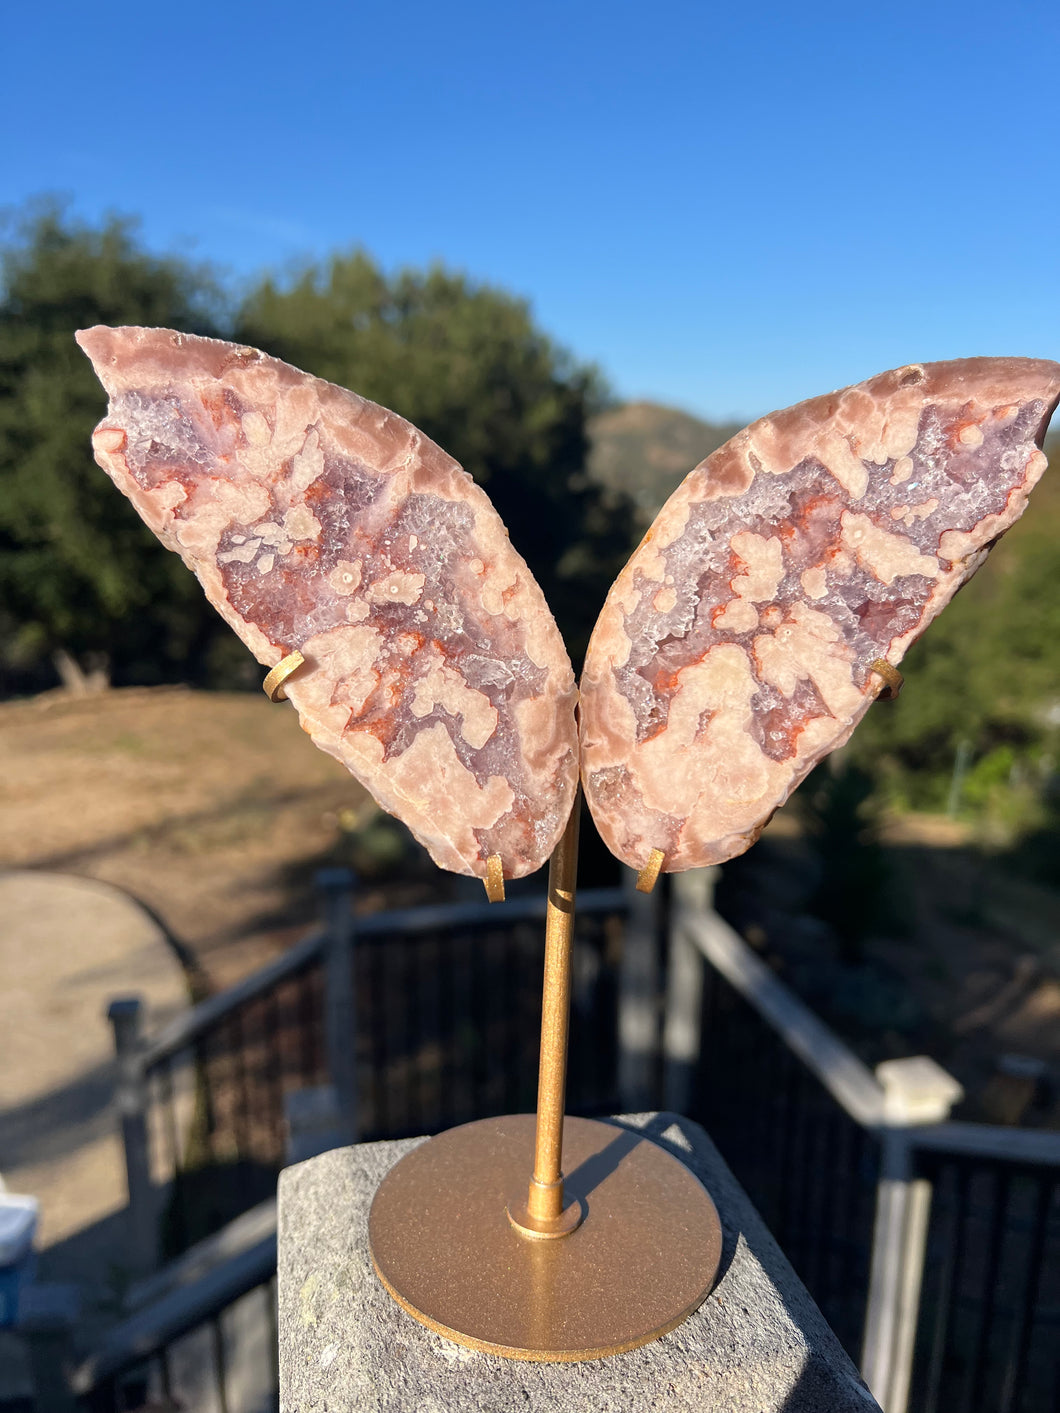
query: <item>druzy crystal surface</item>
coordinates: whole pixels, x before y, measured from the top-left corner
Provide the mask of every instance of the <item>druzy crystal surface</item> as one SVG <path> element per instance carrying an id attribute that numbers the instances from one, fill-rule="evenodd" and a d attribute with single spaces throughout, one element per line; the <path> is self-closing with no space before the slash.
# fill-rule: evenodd
<path id="1" fill-rule="evenodd" d="M 1046 462 L 1040 447 L 1060 390 L 1060 365 L 1038 360 L 985 358 L 908 366 L 764 418 L 745 429 L 691 472 L 662 510 L 608 596 L 589 647 L 581 685 L 582 774 L 589 808 L 606 843 L 619 858 L 639 869 L 659 849 L 667 872 L 720 862 L 747 849 L 775 809 L 824 755 L 845 741 L 884 684 L 872 662 L 896 663 L 1019 515 Z"/>
<path id="2" fill-rule="evenodd" d="M 342 761 L 386 809 L 405 822 L 443 868 L 484 878 L 489 857 L 498 854 L 508 879 L 534 871 L 549 857 L 571 809 L 577 778 L 574 676 L 552 613 L 487 497 L 447 454 L 397 414 L 252 349 L 158 329 L 96 327 L 77 336 L 111 398 L 108 412 L 93 434 L 94 455 L 158 537 L 194 570 L 209 599 L 261 663 L 271 667 L 297 649 L 307 660 L 284 686 L 313 742 Z"/>

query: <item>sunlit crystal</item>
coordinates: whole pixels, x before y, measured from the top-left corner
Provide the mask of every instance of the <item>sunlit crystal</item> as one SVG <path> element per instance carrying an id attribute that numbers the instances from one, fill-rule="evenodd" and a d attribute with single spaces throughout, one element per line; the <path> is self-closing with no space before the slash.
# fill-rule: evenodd
<path id="1" fill-rule="evenodd" d="M 307 661 L 283 686 L 314 742 L 349 768 L 385 808 L 404 821 L 442 867 L 484 878 L 490 856 L 500 855 L 506 878 L 533 872 L 549 857 L 569 813 L 578 776 L 573 673 L 552 614 L 487 497 L 450 457 L 405 420 L 375 404 L 251 349 L 164 330 L 95 328 L 77 335 L 110 397 L 109 411 L 93 435 L 96 458 L 159 538 L 195 571 L 209 599 L 262 664 L 271 667 L 296 649 Z"/>
<path id="2" fill-rule="evenodd" d="M 1046 463 L 1040 448 L 1060 391 L 1060 364 L 1024 359 L 972 359 L 905 367 L 764 418 L 740 433 L 693 471 L 671 497 L 611 590 L 590 644 L 581 685 L 582 770 L 588 803 L 605 842 L 621 859 L 640 869 L 655 849 L 663 851 L 668 872 L 722 861 L 753 844 L 768 818 L 822 757 L 846 740 L 883 685 L 871 665 L 880 658 L 894 665 L 982 561 L 991 545 L 1019 516 Z"/>

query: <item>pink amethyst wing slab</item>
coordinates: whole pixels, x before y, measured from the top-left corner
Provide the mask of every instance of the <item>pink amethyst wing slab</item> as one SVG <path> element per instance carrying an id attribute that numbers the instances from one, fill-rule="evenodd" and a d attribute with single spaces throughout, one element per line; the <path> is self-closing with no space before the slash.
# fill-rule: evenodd
<path id="1" fill-rule="evenodd" d="M 548 858 L 564 827 L 577 785 L 576 689 L 566 650 L 542 594 L 487 497 L 446 453 L 396 414 L 255 350 L 166 330 L 97 327 L 77 335 L 111 401 L 92 439 L 96 458 L 161 541 L 194 570 L 211 602 L 262 664 L 271 667 L 297 648 L 307 661 L 284 687 L 314 743 L 342 761 L 386 809 L 402 819 L 444 869 L 484 877 L 489 856 L 498 854 L 509 879 L 534 871 Z"/>
<path id="2" fill-rule="evenodd" d="M 1060 365 L 1040 360 L 982 358 L 901 368 L 764 418 L 745 429 L 692 471 L 666 504 L 612 588 L 590 642 L 581 683 L 582 776 L 589 808 L 607 845 L 624 862 L 641 869 L 654 849 L 664 852 L 666 872 L 724 861 L 750 847 L 770 816 L 821 758 L 846 740 L 884 684 L 871 663 L 895 663 L 980 564 L 993 543 L 1018 518 L 1046 463 L 1040 448 L 1060 391 Z"/>

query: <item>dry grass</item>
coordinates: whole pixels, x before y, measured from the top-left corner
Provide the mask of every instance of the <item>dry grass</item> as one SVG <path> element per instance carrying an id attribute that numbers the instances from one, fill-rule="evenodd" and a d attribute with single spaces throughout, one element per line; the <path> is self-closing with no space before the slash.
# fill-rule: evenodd
<path id="1" fill-rule="evenodd" d="M 56 692 L 31 700 L 0 705 L 0 858 L 6 866 L 48 869 L 102 879 L 122 887 L 152 909 L 203 970 L 211 987 L 228 984 L 282 948 L 309 923 L 311 873 L 341 850 L 344 824 L 374 812 L 366 793 L 337 762 L 316 749 L 299 729 L 294 711 L 253 695 L 199 693 L 184 689 L 126 689 L 78 699 Z"/>

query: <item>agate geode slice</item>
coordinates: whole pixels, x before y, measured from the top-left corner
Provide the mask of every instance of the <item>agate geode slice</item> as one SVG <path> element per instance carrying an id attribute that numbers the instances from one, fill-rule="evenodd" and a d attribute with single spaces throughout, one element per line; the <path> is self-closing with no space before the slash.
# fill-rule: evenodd
<path id="1" fill-rule="evenodd" d="M 109 411 L 93 434 L 95 457 L 156 535 L 196 573 L 210 601 L 258 659 L 269 668 L 297 649 L 307 660 L 284 686 L 313 742 L 345 764 L 385 808 L 403 821 L 443 868 L 485 878 L 489 856 L 499 855 L 506 878 L 528 874 L 548 859 L 570 812 L 578 777 L 574 679 L 567 654 L 542 594 L 487 497 L 450 457 L 402 417 L 248 347 L 156 329 L 98 327 L 76 335 L 110 397 Z"/>
<path id="2" fill-rule="evenodd" d="M 588 650 L 581 686 L 582 771 L 587 800 L 602 838 L 619 858 L 640 869 L 660 850 L 665 872 L 721 862 L 748 849 L 775 810 L 822 757 L 845 741 L 885 683 L 872 662 L 898 663 L 907 649 L 981 563 L 992 544 L 1018 518 L 1046 463 L 1040 448 L 1060 391 L 1060 365 L 1039 360 L 982 358 L 904 367 L 766 417 L 744 430 L 693 470 L 665 505 L 608 596 Z"/>

